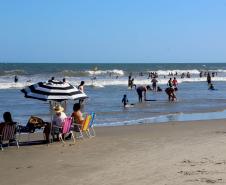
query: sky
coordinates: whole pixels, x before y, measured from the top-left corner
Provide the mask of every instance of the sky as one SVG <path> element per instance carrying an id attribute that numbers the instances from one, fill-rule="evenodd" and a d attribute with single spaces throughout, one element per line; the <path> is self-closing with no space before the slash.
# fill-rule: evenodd
<path id="1" fill-rule="evenodd" d="M 104 0 L 19 0 L 0 0 L 0 62 L 70 62 L 74 63 L 93 62 L 105 62 L 118 63 L 124 62 L 170 63 L 175 62 L 188 63 L 211 62 L 226 63 L 226 0 L 114 0 L 110 1 Z"/>

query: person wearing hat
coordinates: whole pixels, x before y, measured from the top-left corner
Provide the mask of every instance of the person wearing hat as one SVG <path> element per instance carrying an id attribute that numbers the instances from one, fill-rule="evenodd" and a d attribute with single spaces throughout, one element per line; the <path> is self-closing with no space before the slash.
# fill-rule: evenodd
<path id="1" fill-rule="evenodd" d="M 51 133 L 53 137 L 53 141 L 55 139 L 54 136 L 57 135 L 57 140 L 59 139 L 58 136 L 60 129 L 59 127 L 61 127 L 65 118 L 67 117 L 65 113 L 64 112 L 64 108 L 60 105 L 58 105 L 53 108 L 53 109 L 55 113 L 55 114 L 52 121 L 52 130 L 51 127 L 51 123 L 46 124 L 43 132 L 44 134 L 45 142 L 48 143 L 50 142 L 50 138 L 49 137 Z"/>
<path id="2" fill-rule="evenodd" d="M 63 120 L 67 117 L 65 113 L 64 112 L 64 108 L 60 105 L 56 105 L 54 108 L 55 114 L 53 118 L 53 125 L 60 126 L 62 126 Z"/>
<path id="3" fill-rule="evenodd" d="M 64 112 L 64 108 L 60 105 L 56 105 L 54 108 L 55 114 L 53 118 L 52 124 L 53 126 L 53 134 L 58 134 L 59 132 L 59 127 L 61 127 L 65 118 L 67 118 L 66 114 Z M 57 127 L 54 127 L 55 126 Z"/>

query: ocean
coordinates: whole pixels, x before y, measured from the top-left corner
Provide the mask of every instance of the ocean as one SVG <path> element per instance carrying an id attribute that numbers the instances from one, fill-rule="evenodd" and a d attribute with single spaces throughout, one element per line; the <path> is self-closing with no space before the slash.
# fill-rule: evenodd
<path id="1" fill-rule="evenodd" d="M 85 92 L 89 98 L 85 100 L 84 112 L 96 112 L 96 126 L 108 126 L 127 125 L 149 123 L 155 123 L 171 121 L 201 120 L 204 119 L 219 119 L 226 118 L 226 64 L 218 63 L 192 63 L 186 64 L 178 63 L 166 64 L 162 63 L 142 64 L 143 63 L 131 64 L 126 63 L 118 64 L 106 64 L 99 63 L 93 64 L 45 63 L 15 63 L 0 63 L 0 98 L 1 102 L 0 111 L 1 116 L 6 111 L 10 111 L 15 121 L 25 124 L 31 115 L 39 116 L 48 122 L 50 119 L 48 102 L 25 98 L 23 94 L 20 90 L 26 86 L 42 81 L 46 81 L 54 76 L 58 80 L 65 78 L 73 85 L 78 86 L 81 80 L 85 81 Z M 151 80 L 148 76 L 150 72 L 156 72 L 158 75 L 158 84 L 163 90 L 162 92 L 155 92 L 151 91 L 147 93 L 148 99 L 156 100 L 140 103 L 138 103 L 138 97 L 135 89 L 128 89 L 128 76 L 131 75 L 136 85 L 151 85 Z M 167 82 L 170 78 L 169 73 L 173 73 L 179 82 L 178 91 L 176 92 L 177 102 L 168 102 L 168 98 L 163 89 L 167 88 Z M 200 71 L 207 72 L 213 73 L 212 81 L 216 90 L 208 90 L 206 76 L 200 77 Z M 128 108 L 124 108 L 121 101 L 124 94 L 126 94 L 129 100 L 135 106 Z M 73 101 L 69 101 L 66 112 L 69 117 L 72 112 Z M 13 82 L 16 74 L 18 77 L 18 83 Z M 189 71 L 191 77 L 187 79 L 186 75 Z M 181 73 L 185 73 L 185 77 L 181 78 Z"/>

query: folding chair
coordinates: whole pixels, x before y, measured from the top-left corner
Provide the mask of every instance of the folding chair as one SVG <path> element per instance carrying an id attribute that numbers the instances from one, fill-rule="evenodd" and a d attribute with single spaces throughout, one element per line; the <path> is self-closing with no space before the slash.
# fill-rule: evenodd
<path id="1" fill-rule="evenodd" d="M 74 123 L 74 127 L 75 126 L 78 128 L 80 136 L 77 138 L 82 138 L 83 140 L 84 136 L 83 133 L 86 133 L 87 137 L 90 137 L 89 127 L 91 119 L 92 119 L 92 116 L 90 115 L 86 115 L 86 117 L 82 125 L 80 124 Z"/>
<path id="2" fill-rule="evenodd" d="M 7 124 L 3 127 L 3 128 L 2 132 L 0 136 L 0 146 L 2 151 L 4 150 L 3 147 L 4 141 L 8 141 L 8 147 L 11 142 L 16 142 L 18 150 L 19 148 L 19 143 L 17 139 L 16 138 L 16 124 L 11 125 Z"/>
<path id="3" fill-rule="evenodd" d="M 75 139 L 72 129 L 71 131 L 72 122 L 72 118 L 71 117 L 65 118 L 64 121 L 62 125 L 62 127 L 56 127 L 60 129 L 59 136 L 60 141 L 64 142 L 62 143 L 65 144 L 65 142 L 63 136 L 63 135 L 67 134 L 71 134 L 74 142 L 75 144 Z"/>
<path id="4" fill-rule="evenodd" d="M 89 136 L 91 137 L 95 137 L 96 135 L 94 128 L 94 120 L 96 115 L 93 111 L 91 114 L 91 119 L 89 125 L 90 130 L 89 131 Z"/>

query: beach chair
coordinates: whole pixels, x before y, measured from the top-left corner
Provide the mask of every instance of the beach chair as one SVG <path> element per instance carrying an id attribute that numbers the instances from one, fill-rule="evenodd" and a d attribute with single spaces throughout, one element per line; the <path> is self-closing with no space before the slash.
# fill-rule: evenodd
<path id="1" fill-rule="evenodd" d="M 89 136 L 91 137 L 95 137 L 96 135 L 94 128 L 94 120 L 96 115 L 93 111 L 91 114 L 91 119 L 89 125 L 89 129 L 90 127 L 89 132 Z"/>
<path id="2" fill-rule="evenodd" d="M 86 137 L 90 137 L 90 134 L 89 129 L 90 123 L 92 119 L 92 115 L 88 114 L 89 115 L 86 115 L 85 119 L 82 125 L 80 124 L 74 123 L 74 126 L 78 128 L 79 134 L 80 134 L 78 138 L 79 138 L 83 139 L 84 137 L 83 133 L 84 133 L 88 136 Z"/>
<path id="3" fill-rule="evenodd" d="M 75 142 L 75 138 L 73 132 L 71 128 L 72 124 L 72 118 L 71 117 L 65 118 L 64 121 L 62 125 L 62 127 L 57 127 L 60 128 L 61 131 L 59 133 L 59 138 L 61 142 L 62 140 L 63 144 L 65 144 L 65 142 L 63 136 L 63 135 L 67 134 L 71 134 L 72 137 L 74 142 Z"/>
<path id="4" fill-rule="evenodd" d="M 2 132 L 0 136 L 0 146 L 2 151 L 4 150 L 3 147 L 4 142 L 7 141 L 8 143 L 8 147 L 10 143 L 15 142 L 16 142 L 17 147 L 19 150 L 19 143 L 17 139 L 16 138 L 16 124 L 11 125 L 7 124 L 3 127 L 3 128 Z"/>

